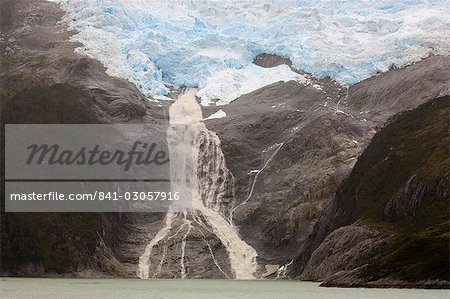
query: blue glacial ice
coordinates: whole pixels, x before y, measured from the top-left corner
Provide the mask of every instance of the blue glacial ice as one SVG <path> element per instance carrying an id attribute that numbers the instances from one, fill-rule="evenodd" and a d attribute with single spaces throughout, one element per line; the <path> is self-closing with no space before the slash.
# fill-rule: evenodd
<path id="1" fill-rule="evenodd" d="M 268 53 L 290 58 L 294 67 L 318 77 L 329 77 L 348 86 L 381 72 L 387 71 L 391 66 L 402 67 L 417 61 L 432 54 L 448 55 L 450 51 L 450 0 L 405 0 L 401 1 L 319 0 L 226 0 L 222 1 L 194 0 L 51 0 L 58 3 L 66 12 L 65 20 L 77 33 L 72 39 L 83 44 L 77 51 L 98 59 L 105 65 L 109 74 L 130 80 L 146 95 L 158 98 L 165 95 L 171 86 L 184 86 L 197 87 L 203 104 L 208 104 L 211 99 L 218 99 L 220 104 L 226 104 L 240 95 L 277 81 L 297 80 L 306 83 L 307 78 L 291 71 L 286 65 L 266 70 L 251 63 L 257 54 Z"/>

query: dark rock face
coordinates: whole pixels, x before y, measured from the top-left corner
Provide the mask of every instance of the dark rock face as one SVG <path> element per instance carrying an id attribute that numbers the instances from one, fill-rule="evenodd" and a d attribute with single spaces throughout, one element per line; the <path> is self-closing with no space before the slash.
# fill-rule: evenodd
<path id="1" fill-rule="evenodd" d="M 404 186 L 386 205 L 384 212 L 385 217 L 394 220 L 403 217 L 410 216 L 414 215 L 415 211 L 422 201 L 425 194 L 424 189 L 420 184 L 419 179 L 417 173 L 408 180 Z"/>
<path id="2" fill-rule="evenodd" d="M 448 157 L 448 126 L 449 96 L 432 100 L 411 111 L 405 112 L 397 116 L 384 128 L 377 133 L 370 144 L 360 158 L 349 176 L 339 188 L 334 199 L 325 212 L 319 219 L 308 239 L 301 248 L 299 257 L 295 260 L 293 272 L 305 279 L 316 279 L 325 278 L 325 286 L 365 286 L 380 287 L 389 285 L 402 287 L 437 287 L 448 286 L 448 254 L 449 250 L 448 229 L 449 180 Z M 334 263 L 346 259 L 347 251 L 343 251 L 328 261 L 326 257 L 326 248 L 342 249 L 338 242 L 331 242 L 339 232 L 347 232 L 340 237 L 348 240 L 345 247 L 354 258 L 362 257 L 359 262 L 347 260 L 342 268 L 336 267 Z M 361 226 L 361 223 L 371 223 L 364 235 L 369 239 L 375 234 L 382 232 L 381 242 L 368 248 L 361 246 L 361 238 L 347 239 L 355 232 L 347 227 Z M 325 269 L 333 269 L 326 273 Z"/>
<path id="3" fill-rule="evenodd" d="M 340 271 L 351 270 L 358 268 L 365 265 L 373 258 L 381 253 L 387 243 L 387 235 L 379 231 L 375 228 L 355 225 L 350 225 L 339 228 L 330 233 L 320 245 L 313 253 L 299 279 L 305 280 L 320 281 Z"/>
<path id="4" fill-rule="evenodd" d="M 449 289 L 450 285 L 449 281 L 443 280 L 429 280 L 413 281 L 415 282 L 389 278 L 382 279 L 375 281 L 367 281 L 367 278 L 359 276 L 359 272 L 364 268 L 362 267 L 347 271 L 341 271 L 334 274 L 325 279 L 320 285 L 323 287 L 339 287 L 346 288 L 350 287 L 361 288 L 411 288 L 415 289 L 419 288 L 428 289 Z"/>
<path id="5" fill-rule="evenodd" d="M 441 198 L 446 198 L 449 196 L 448 183 L 449 179 L 448 174 L 434 179 L 426 185 L 422 183 L 418 175 L 419 174 L 414 174 L 398 192 L 386 205 L 384 211 L 384 216 L 388 219 L 392 221 L 415 215 L 417 210 L 423 201 L 426 200 L 427 196 L 432 193 L 436 193 Z"/>
<path id="6" fill-rule="evenodd" d="M 45 275 L 45 267 L 40 263 L 35 263 L 30 262 L 23 264 L 19 265 L 15 271 L 11 273 L 4 273 L 8 276 L 13 275 L 11 276 L 18 275 L 16 276 L 35 277 L 40 277 L 44 275 Z"/>
<path id="7" fill-rule="evenodd" d="M 357 287 L 355 288 L 367 287 L 366 285 L 367 281 L 365 279 L 359 278 L 357 274 L 361 270 L 361 266 L 360 268 L 356 268 L 351 270 L 346 271 L 342 271 L 335 273 L 328 277 L 322 282 L 320 286 L 329 287 Z"/>
<path id="8" fill-rule="evenodd" d="M 292 62 L 287 58 L 283 58 L 279 56 L 270 54 L 261 54 L 257 56 L 256 56 L 253 62 L 255 64 L 262 67 L 266 68 L 270 68 L 285 64 L 291 67 L 292 66 Z"/>
<path id="9" fill-rule="evenodd" d="M 2 1 L 2 13 L 10 16 L 2 20 L 2 31 L 1 50 L 2 66 L 1 79 L 2 85 L 1 90 L 4 121 L 10 123 L 34 123 L 100 123 L 136 121 L 151 122 L 161 122 L 165 120 L 162 108 L 147 100 L 134 85 L 125 80 L 108 76 L 105 72 L 105 68 L 97 61 L 73 52 L 77 45 L 69 41 L 71 33 L 67 31 L 65 25 L 57 24 L 64 13 L 54 4 L 42 0 L 34 1 Z"/>

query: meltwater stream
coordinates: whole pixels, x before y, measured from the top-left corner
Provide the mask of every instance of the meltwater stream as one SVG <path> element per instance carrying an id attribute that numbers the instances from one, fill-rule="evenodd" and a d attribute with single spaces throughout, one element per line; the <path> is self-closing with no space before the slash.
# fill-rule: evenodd
<path id="1" fill-rule="evenodd" d="M 189 192 L 192 197 L 192 209 L 183 213 L 177 213 L 170 211 L 166 214 L 163 226 L 150 243 L 146 246 L 144 254 L 140 257 L 137 275 L 141 278 L 150 278 L 150 269 L 159 268 L 160 271 L 166 254 L 167 246 L 163 251 L 160 265 L 151 265 L 152 250 L 158 244 L 181 234 L 181 251 L 179 255 L 179 277 L 184 278 L 189 275 L 186 263 L 186 244 L 188 240 L 188 236 L 195 228 L 193 224 L 199 224 L 215 235 L 225 248 L 229 258 L 229 264 L 235 279 L 254 279 L 257 265 L 256 261 L 257 253 L 253 248 L 241 239 L 236 227 L 228 221 L 232 201 L 234 183 L 232 175 L 226 167 L 224 156 L 220 148 L 220 140 L 216 134 L 208 130 L 202 120 L 203 119 L 201 109 L 195 98 L 196 89 L 188 89 L 185 93 L 180 96 L 170 108 L 170 126 L 167 136 L 169 146 L 171 165 L 170 170 L 172 191 L 180 191 L 181 194 Z M 214 262 L 204 267 L 216 267 L 227 277 L 215 257 L 212 248 L 208 245 L 209 251 Z M 204 222 L 199 220 L 204 218 Z"/>

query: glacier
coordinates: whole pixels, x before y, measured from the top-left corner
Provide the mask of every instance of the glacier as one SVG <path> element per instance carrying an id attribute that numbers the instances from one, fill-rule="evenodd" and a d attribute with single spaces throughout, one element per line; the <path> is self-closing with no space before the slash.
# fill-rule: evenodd
<path id="1" fill-rule="evenodd" d="M 66 13 L 64 20 L 76 33 L 71 39 L 82 44 L 76 51 L 102 61 L 110 75 L 125 78 L 132 82 L 147 96 L 161 99 L 174 87 L 196 87 L 204 105 L 208 105 L 214 100 L 219 104 L 226 104 L 243 94 L 274 82 L 293 80 L 306 84 L 308 80 L 286 66 L 264 69 L 252 63 L 256 56 L 263 53 L 274 54 L 291 59 L 294 68 L 308 73 L 316 77 L 329 77 L 343 85 L 348 86 L 394 67 L 403 67 L 431 55 L 448 55 L 450 51 L 450 0 L 430 0 L 376 1 L 344 0 L 329 1 L 323 0 L 222 0 L 50 0 L 59 4 Z"/>

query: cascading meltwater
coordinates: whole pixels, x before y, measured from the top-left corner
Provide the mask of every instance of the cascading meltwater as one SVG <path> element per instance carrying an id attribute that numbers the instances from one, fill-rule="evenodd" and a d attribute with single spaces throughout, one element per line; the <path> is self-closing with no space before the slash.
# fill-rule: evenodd
<path id="1" fill-rule="evenodd" d="M 220 241 L 225 248 L 228 255 L 231 270 L 235 279 L 255 279 L 257 251 L 241 239 L 236 227 L 228 221 L 234 195 L 234 179 L 230 171 L 226 168 L 225 159 L 220 147 L 220 140 L 216 134 L 208 130 L 202 120 L 203 119 L 201 109 L 195 98 L 196 89 L 187 89 L 170 108 L 170 126 L 167 136 L 169 147 L 171 163 L 170 171 L 171 177 L 171 190 L 190 193 L 192 200 L 192 209 L 182 213 L 175 213 L 170 211 L 166 214 L 163 226 L 146 247 L 144 254 L 140 257 L 137 275 L 141 278 L 150 278 L 150 272 L 152 251 L 157 244 L 174 237 L 181 229 L 186 228 L 181 241 L 179 272 L 179 277 L 184 278 L 189 276 L 188 263 L 186 259 L 186 245 L 188 241 L 188 236 L 195 228 L 194 224 L 204 225 L 198 219 L 202 218 L 209 229 Z M 216 267 L 223 273 L 225 277 L 229 277 L 221 268 L 211 248 L 208 243 L 209 250 L 214 262 L 210 267 Z M 178 229 L 174 223 L 180 223 Z"/>

